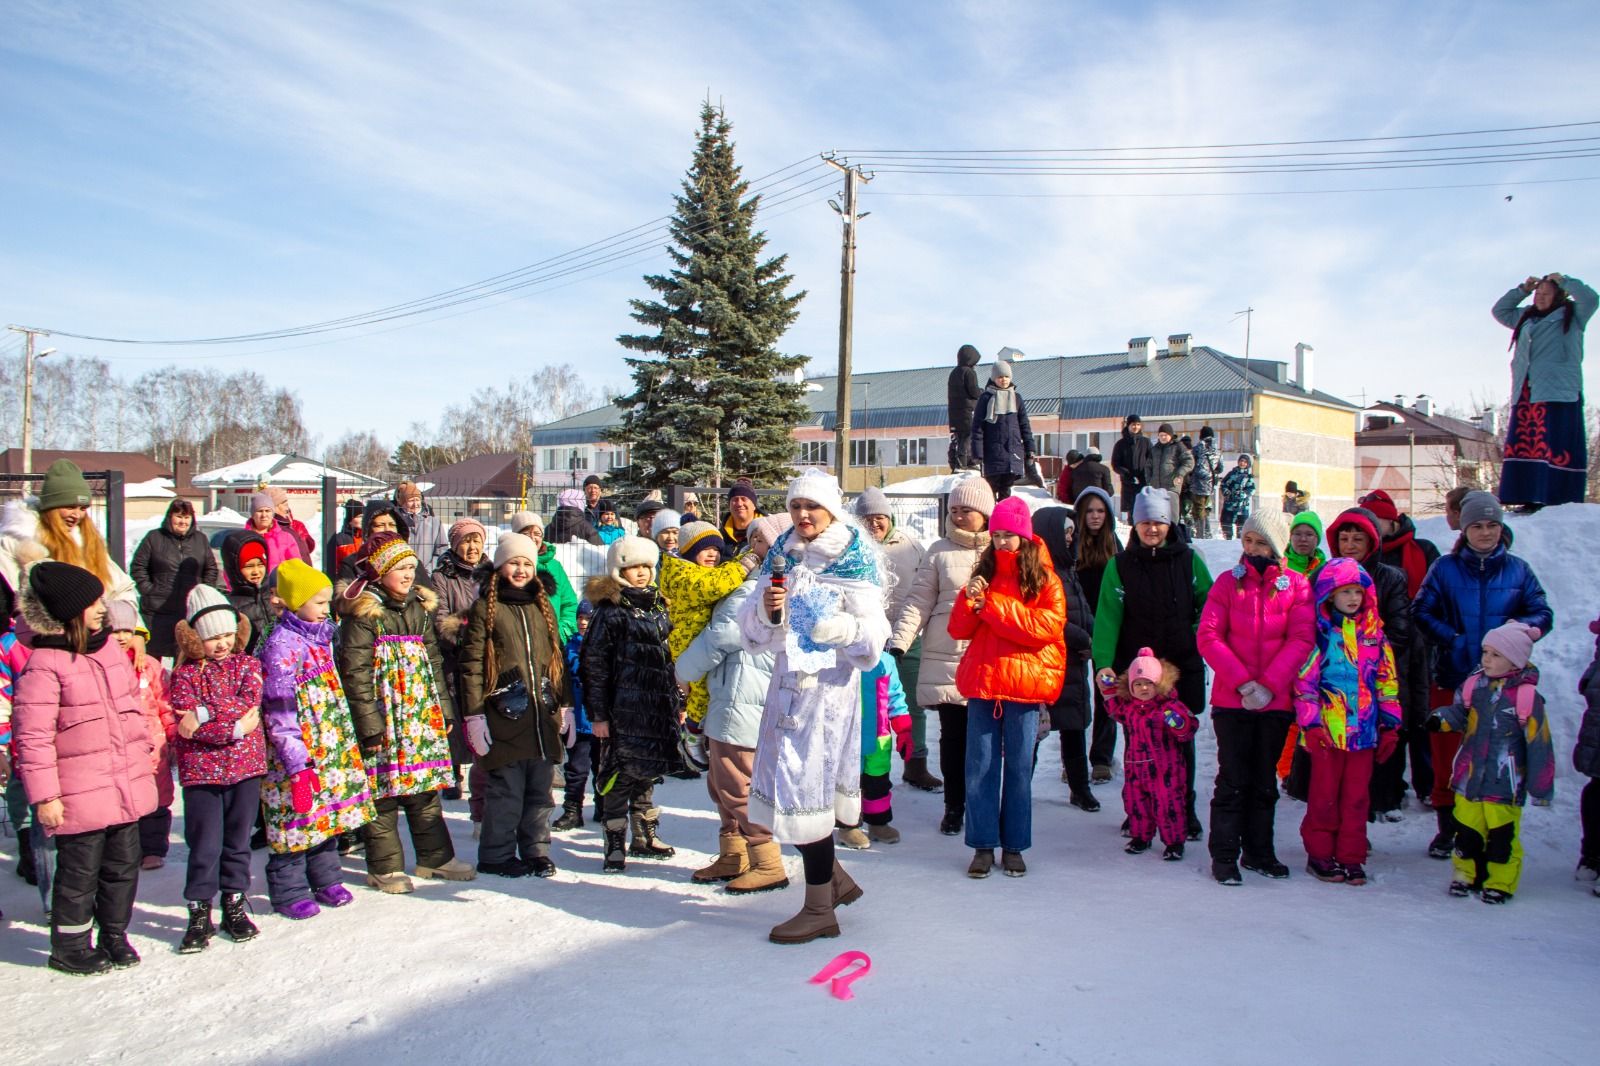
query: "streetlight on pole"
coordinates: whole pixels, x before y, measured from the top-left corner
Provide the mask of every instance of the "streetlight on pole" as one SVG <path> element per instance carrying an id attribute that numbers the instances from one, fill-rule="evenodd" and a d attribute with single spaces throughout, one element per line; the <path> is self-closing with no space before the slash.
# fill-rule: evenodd
<path id="1" fill-rule="evenodd" d="M 24 376 L 22 442 L 22 473 L 31 473 L 32 453 L 32 410 L 34 386 L 35 362 L 55 352 L 56 348 L 48 348 L 41 352 L 35 352 L 35 337 L 49 334 L 45 331 L 10 325 L 9 331 L 23 333 L 26 339 Z"/>

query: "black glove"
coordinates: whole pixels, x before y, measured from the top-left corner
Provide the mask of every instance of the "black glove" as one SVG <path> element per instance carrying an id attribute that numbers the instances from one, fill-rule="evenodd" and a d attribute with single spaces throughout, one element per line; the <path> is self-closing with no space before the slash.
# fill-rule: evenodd
<path id="1" fill-rule="evenodd" d="M 1424 724 L 1425 729 L 1429 732 L 1438 732 L 1442 731 L 1444 727 L 1444 723 L 1441 717 L 1436 714 L 1432 714 L 1426 720 Z"/>
<path id="2" fill-rule="evenodd" d="M 903 649 L 891 647 L 886 650 L 897 661 L 901 659 L 905 653 Z"/>

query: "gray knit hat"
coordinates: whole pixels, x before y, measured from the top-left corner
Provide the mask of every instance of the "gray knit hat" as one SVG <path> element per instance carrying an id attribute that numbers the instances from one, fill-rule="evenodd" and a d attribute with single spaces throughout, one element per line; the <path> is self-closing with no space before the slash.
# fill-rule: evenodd
<path id="1" fill-rule="evenodd" d="M 1479 490 L 1468 493 L 1463 499 L 1460 508 L 1460 523 L 1462 530 L 1477 522 L 1491 522 L 1503 524 L 1504 518 L 1502 505 L 1495 496 L 1485 491 Z"/>
<path id="2" fill-rule="evenodd" d="M 854 511 L 857 517 L 866 517 L 872 515 L 892 516 L 889 499 L 882 489 L 875 487 L 867 487 L 856 500 L 854 506 Z"/>
<path id="3" fill-rule="evenodd" d="M 1136 495 L 1132 509 L 1132 521 L 1134 525 L 1144 522 L 1157 522 L 1170 525 L 1173 521 L 1171 494 L 1166 490 L 1151 486 L 1146 486 Z"/>
<path id="4" fill-rule="evenodd" d="M 949 494 L 948 506 L 953 508 L 958 506 L 973 509 L 987 517 L 991 515 L 996 503 L 993 489 L 986 480 L 980 477 L 969 477 L 959 481 Z"/>

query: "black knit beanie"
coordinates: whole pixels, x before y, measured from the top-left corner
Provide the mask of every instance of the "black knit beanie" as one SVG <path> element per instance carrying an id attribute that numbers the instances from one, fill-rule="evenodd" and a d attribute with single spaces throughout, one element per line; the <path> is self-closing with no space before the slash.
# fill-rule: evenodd
<path id="1" fill-rule="evenodd" d="M 48 614 L 63 625 L 78 617 L 103 596 L 105 588 L 99 578 L 87 570 L 68 564 L 46 559 L 34 565 L 29 572 L 30 585 Z"/>

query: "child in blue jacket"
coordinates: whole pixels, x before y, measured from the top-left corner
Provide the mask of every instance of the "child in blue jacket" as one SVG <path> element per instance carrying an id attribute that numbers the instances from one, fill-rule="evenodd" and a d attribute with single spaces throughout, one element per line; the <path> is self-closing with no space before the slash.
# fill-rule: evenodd
<path id="1" fill-rule="evenodd" d="M 568 639 L 564 650 L 572 691 L 575 737 L 570 737 L 567 760 L 563 768 L 565 792 L 562 812 L 551 825 L 552 832 L 564 832 L 579 828 L 585 824 L 582 814 L 584 792 L 591 772 L 596 751 L 596 744 L 591 725 L 585 711 L 580 669 L 580 655 L 583 639 L 588 630 L 594 607 L 589 600 L 583 599 L 577 609 L 577 631 Z M 598 819 L 599 796 L 595 796 L 596 819 Z"/>

